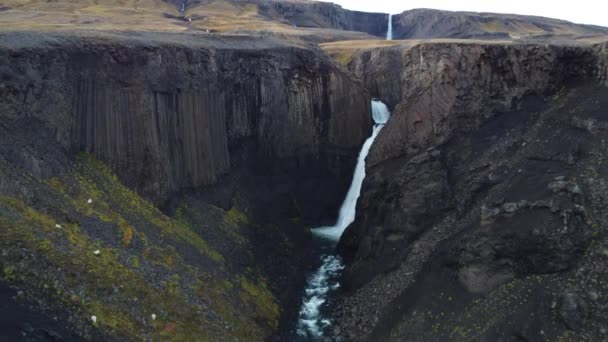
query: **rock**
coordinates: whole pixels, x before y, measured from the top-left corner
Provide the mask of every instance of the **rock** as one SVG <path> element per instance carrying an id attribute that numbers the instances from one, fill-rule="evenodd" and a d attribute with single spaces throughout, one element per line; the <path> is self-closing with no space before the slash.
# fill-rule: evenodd
<path id="1" fill-rule="evenodd" d="M 313 3 L 302 1 L 286 1 L 275 0 L 271 1 L 265 1 L 258 3 L 260 15 L 272 17 L 278 13 L 291 25 L 297 27 L 313 27 L 364 32 L 383 38 L 385 37 L 388 20 L 387 14 L 381 13 L 371 13 L 348 10 L 332 3 Z"/>
<path id="2" fill-rule="evenodd" d="M 554 191 L 552 192 L 557 192 L 562 191 L 567 189 L 568 183 L 568 182 L 563 180 L 560 180 L 553 182 L 548 185 L 548 189 Z"/>
<path id="3" fill-rule="evenodd" d="M 567 292 L 562 295 L 560 301 L 559 313 L 562 320 L 568 329 L 578 332 L 582 329 L 587 313 L 588 308 L 586 303 L 580 296 L 576 294 L 571 292 Z"/>
<path id="4" fill-rule="evenodd" d="M 519 208 L 517 203 L 505 203 L 502 208 L 503 211 L 507 213 L 513 213 L 519 209 L 517 208 Z"/>
<path id="5" fill-rule="evenodd" d="M 548 189 L 553 191 L 554 193 L 562 191 L 564 191 L 577 195 L 581 195 L 584 193 L 583 192 L 579 185 L 573 182 L 566 181 L 562 180 L 558 181 L 554 181 L 548 185 Z"/>
<path id="6" fill-rule="evenodd" d="M 598 293 L 594 291 L 589 291 L 587 294 L 590 300 L 593 301 L 597 301 L 600 297 Z"/>
<path id="7" fill-rule="evenodd" d="M 482 206 L 481 211 L 481 220 L 483 221 L 488 220 L 496 216 L 500 213 L 500 210 L 496 208 L 488 208 L 484 206 Z"/>
<path id="8" fill-rule="evenodd" d="M 524 27 L 528 25 L 530 18 L 523 16 L 488 13 L 457 12 L 431 9 L 412 9 L 393 16 L 393 31 L 394 39 L 418 39 L 441 38 L 468 38 L 491 39 L 509 39 L 511 34 L 525 37 L 531 34 Z M 539 35 L 551 35 L 557 30 L 564 30 L 564 24 L 557 20 L 546 18 L 537 18 L 535 24 L 540 30 Z M 581 30 L 591 34 L 595 34 L 594 29 L 590 26 L 570 24 L 572 29 Z M 511 29 L 495 29 L 502 27 Z M 489 27 L 488 23 L 493 23 Z"/>

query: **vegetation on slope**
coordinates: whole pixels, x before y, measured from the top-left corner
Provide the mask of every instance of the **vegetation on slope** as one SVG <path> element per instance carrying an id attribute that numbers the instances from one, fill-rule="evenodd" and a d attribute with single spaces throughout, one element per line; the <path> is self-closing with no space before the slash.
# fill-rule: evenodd
<path id="1" fill-rule="evenodd" d="M 0 264 L 2 280 L 24 290 L 26 297 L 39 303 L 42 310 L 46 307 L 61 307 L 68 313 L 64 318 L 81 336 L 124 336 L 132 339 L 215 340 L 219 337 L 232 336 L 244 340 L 263 340 L 277 327 L 279 312 L 276 300 L 268 288 L 264 277 L 252 270 L 239 271 L 228 267 L 224 256 L 194 232 L 191 221 L 167 216 L 120 183 L 115 175 L 102 163 L 87 155 L 81 155 L 73 173 L 48 180 L 38 188 L 43 192 L 34 206 L 12 196 L 0 195 L 0 248 L 4 252 Z M 236 225 L 245 224 L 248 219 L 236 209 L 226 212 L 216 208 L 222 219 L 216 223 L 237 236 Z"/>

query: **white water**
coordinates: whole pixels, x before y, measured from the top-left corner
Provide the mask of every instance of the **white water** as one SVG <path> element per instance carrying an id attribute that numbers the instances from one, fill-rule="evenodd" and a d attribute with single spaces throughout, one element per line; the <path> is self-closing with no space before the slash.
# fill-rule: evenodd
<path id="1" fill-rule="evenodd" d="M 338 279 L 341 271 L 344 267 L 339 257 L 330 255 L 322 257 L 322 266 L 309 278 L 298 320 L 297 333 L 299 337 L 308 340 L 320 340 L 323 336 L 323 331 L 331 325 L 331 321 L 321 315 L 321 307 L 326 301 L 329 292 L 337 289 L 340 285 Z"/>
<path id="2" fill-rule="evenodd" d="M 390 13 L 388 16 L 388 24 L 386 40 L 393 40 L 392 17 L 392 16 Z"/>
<path id="3" fill-rule="evenodd" d="M 339 278 L 341 271 L 344 267 L 339 256 L 327 255 L 321 257 L 322 266 L 309 278 L 305 292 L 297 326 L 297 336 L 304 341 L 321 341 L 325 332 L 331 325 L 331 321 L 323 315 L 322 309 L 330 292 L 339 288 Z M 331 227 L 321 227 L 312 230 L 313 234 L 333 242 L 337 242 L 346 228 L 354 221 L 356 212 L 356 204 L 359 197 L 363 181 L 365 177 L 365 160 L 374 141 L 390 117 L 390 113 L 384 103 L 375 100 L 371 102 L 372 110 L 372 117 L 375 123 L 372 134 L 364 143 L 359 155 L 352 182 L 345 199 L 340 209 L 339 216 L 335 225 Z M 332 249 L 336 246 L 332 245 Z"/>
<path id="4" fill-rule="evenodd" d="M 354 221 L 356 212 L 356 204 L 359 197 L 363 181 L 366 175 L 365 170 L 365 160 L 374 141 L 384 126 L 390 116 L 388 109 L 385 104 L 380 101 L 372 101 L 372 118 L 376 124 L 373 128 L 372 135 L 367 139 L 363 145 L 359 155 L 352 182 L 345 199 L 340 209 L 339 216 L 334 226 L 328 227 L 320 227 L 312 230 L 313 234 L 329 240 L 338 241 L 346 228 Z"/>
<path id="5" fill-rule="evenodd" d="M 382 102 L 378 100 L 372 100 L 371 104 L 372 106 L 372 117 L 375 123 L 379 125 L 383 125 L 386 124 L 390 116 L 390 113 L 386 105 Z"/>
<path id="6" fill-rule="evenodd" d="M 180 11 L 179 9 L 180 16 L 184 17 L 185 10 L 186 0 L 182 0 L 180 6 Z"/>

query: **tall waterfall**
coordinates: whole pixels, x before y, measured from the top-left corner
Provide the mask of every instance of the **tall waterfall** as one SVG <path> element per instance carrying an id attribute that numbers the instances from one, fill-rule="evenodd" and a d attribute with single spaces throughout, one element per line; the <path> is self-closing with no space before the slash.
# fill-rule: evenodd
<path id="1" fill-rule="evenodd" d="M 388 26 L 387 31 L 386 40 L 393 40 L 393 35 L 392 20 L 392 16 L 390 13 L 388 16 Z"/>
<path id="2" fill-rule="evenodd" d="M 330 253 L 321 257 L 322 264 L 318 270 L 309 277 L 302 304 L 297 325 L 297 336 L 303 341 L 322 341 L 325 331 L 331 327 L 331 321 L 323 313 L 324 306 L 330 293 L 339 288 L 339 277 L 344 266 L 340 257 L 332 254 L 336 245 L 332 244 Z M 333 243 L 337 242 L 346 228 L 354 221 L 356 212 L 356 204 L 359 197 L 363 181 L 365 177 L 365 160 L 374 141 L 390 117 L 390 113 L 386 105 L 380 101 L 373 100 L 371 104 L 372 110 L 372 117 L 375 123 L 371 136 L 365 141 L 360 152 L 351 185 L 341 207 L 337 221 L 334 226 L 317 228 L 312 230 L 313 234 Z"/>
<path id="3" fill-rule="evenodd" d="M 351 185 L 344 201 L 340 209 L 338 219 L 334 226 L 328 227 L 320 227 L 312 230 L 315 235 L 334 241 L 338 241 L 344 231 L 355 219 L 356 208 L 356 204 L 359 197 L 363 181 L 366 175 L 365 170 L 365 160 L 374 141 L 382 129 L 389 118 L 390 114 L 386 105 L 380 101 L 373 100 L 371 104 L 372 108 L 372 117 L 375 123 L 371 136 L 367 139 L 363 145 L 359 155 Z"/>

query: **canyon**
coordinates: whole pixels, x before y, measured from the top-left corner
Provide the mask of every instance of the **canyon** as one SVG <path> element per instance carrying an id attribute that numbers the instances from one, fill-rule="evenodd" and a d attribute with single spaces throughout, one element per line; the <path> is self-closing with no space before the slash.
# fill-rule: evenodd
<path id="1" fill-rule="evenodd" d="M 604 268 L 608 259 L 608 166 L 605 133 L 608 128 L 608 28 L 537 17 L 418 9 L 396 14 L 354 12 L 330 3 L 299 0 L 279 1 L 157 1 L 56 1 L 0 1 L 0 337 L 9 340 L 146 340 L 279 341 L 600 340 L 607 338 L 608 276 Z M 325 296 L 313 306 L 325 326 L 312 335 L 299 335 L 302 302 L 314 303 L 318 294 Z"/>

